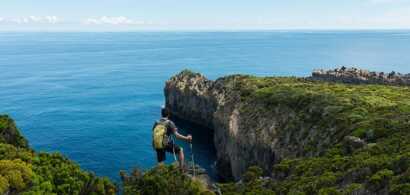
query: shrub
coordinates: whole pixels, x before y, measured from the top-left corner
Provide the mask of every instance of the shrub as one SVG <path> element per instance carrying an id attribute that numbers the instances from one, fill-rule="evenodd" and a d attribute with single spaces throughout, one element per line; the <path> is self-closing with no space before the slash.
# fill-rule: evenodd
<path id="1" fill-rule="evenodd" d="M 253 167 L 248 168 L 247 172 L 243 175 L 243 181 L 246 182 L 250 182 L 255 180 L 262 176 L 263 170 L 259 167 L 255 166 L 251 166 Z"/>
<path id="2" fill-rule="evenodd" d="M 15 159 L 17 160 L 0 160 L 0 190 L 2 193 L 9 192 L 20 192 L 27 188 L 31 183 L 32 178 L 34 175 L 30 165 L 27 164 L 19 159 Z"/>
<path id="3" fill-rule="evenodd" d="M 408 182 L 407 184 L 403 184 L 393 185 L 391 188 L 389 193 L 391 194 L 398 195 L 406 195 L 410 194 L 410 185 Z"/>
<path id="4" fill-rule="evenodd" d="M 92 173 L 81 170 L 78 165 L 60 154 L 56 153 L 51 154 L 45 153 L 36 153 L 29 148 L 26 140 L 21 136 L 12 119 L 4 115 L 0 115 L 0 193 L 21 194 L 95 194 L 109 194 L 114 195 L 116 192 L 116 187 L 107 179 L 94 176 Z"/>
<path id="5" fill-rule="evenodd" d="M 320 189 L 318 194 L 321 195 L 342 195 L 341 191 L 340 193 L 336 188 L 324 188 Z"/>
<path id="6" fill-rule="evenodd" d="M 393 171 L 385 169 L 379 171 L 372 176 L 371 177 L 368 184 L 369 189 L 373 190 L 374 191 L 378 191 L 384 188 L 388 187 L 390 179 L 391 179 L 394 174 Z"/>
<path id="7" fill-rule="evenodd" d="M 170 194 L 181 195 L 196 195 L 215 194 L 206 188 L 207 187 L 200 181 L 196 179 L 192 179 L 188 176 L 180 171 L 178 167 L 172 165 L 168 166 L 164 165 L 160 165 L 144 173 L 138 169 L 133 170 L 132 174 L 128 176 L 125 172 L 121 172 L 121 178 L 123 183 L 124 189 L 124 194 L 127 195 L 141 194 L 142 195 L 166 195 Z"/>

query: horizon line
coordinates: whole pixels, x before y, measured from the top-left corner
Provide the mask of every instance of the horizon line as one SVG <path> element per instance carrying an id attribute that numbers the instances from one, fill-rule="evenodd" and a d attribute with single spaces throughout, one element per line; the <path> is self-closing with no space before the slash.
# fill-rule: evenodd
<path id="1" fill-rule="evenodd" d="M 277 29 L 140 29 L 118 30 L 94 30 L 96 29 L 90 30 L 70 29 L 66 29 L 58 30 L 60 29 L 42 30 L 25 29 L 11 30 L 0 30 L 0 33 L 10 33 L 29 32 L 38 33 L 45 32 L 43 33 L 50 32 L 77 32 L 104 33 L 127 32 L 278 32 L 283 31 L 288 32 L 307 31 L 322 32 L 353 31 L 410 31 L 410 28 L 283 28 Z"/>

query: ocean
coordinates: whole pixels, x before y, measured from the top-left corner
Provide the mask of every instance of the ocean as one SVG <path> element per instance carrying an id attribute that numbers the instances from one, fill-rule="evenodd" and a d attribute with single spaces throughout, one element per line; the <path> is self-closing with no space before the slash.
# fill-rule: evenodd
<path id="1" fill-rule="evenodd" d="M 49 152 L 58 151 L 80 164 L 82 168 L 95 172 L 98 176 L 107 176 L 119 182 L 119 170 L 131 171 L 135 166 L 146 170 L 156 164 L 156 157 L 151 145 L 151 129 L 154 121 L 159 118 L 161 107 L 164 103 L 163 87 L 166 80 L 183 69 L 189 69 L 202 73 L 212 79 L 225 75 L 238 73 L 265 76 L 308 76 L 313 69 L 322 68 L 335 68 L 343 65 L 388 72 L 393 71 L 406 73 L 410 72 L 410 31 L 273 31 L 245 32 L 109 32 L 105 33 L 81 32 L 0 32 L 0 113 L 9 115 L 16 120 L 17 125 L 35 150 Z M 212 145 L 212 140 L 197 127 L 181 123 L 180 128 L 183 133 L 194 133 L 194 148 L 195 160 L 214 176 L 215 150 Z M 185 149 L 186 156 L 190 158 L 191 152 L 187 144 L 181 143 Z M 168 155 L 168 163 L 173 162 L 173 157 Z"/>

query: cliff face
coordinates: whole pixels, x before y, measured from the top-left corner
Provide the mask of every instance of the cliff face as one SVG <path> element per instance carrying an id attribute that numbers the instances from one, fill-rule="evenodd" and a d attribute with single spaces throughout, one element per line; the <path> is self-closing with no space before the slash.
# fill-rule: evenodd
<path id="1" fill-rule="evenodd" d="M 229 131 L 225 131 L 231 125 L 237 125 L 235 124 L 230 124 L 229 117 L 236 121 L 238 116 L 231 115 L 235 106 L 232 101 L 237 96 L 234 94 L 228 94 L 224 87 L 225 87 L 224 80 L 218 80 L 217 82 L 211 81 L 204 77 L 203 75 L 186 71 L 184 71 L 172 78 L 166 83 L 165 91 L 166 101 L 166 106 L 172 113 L 173 117 L 180 118 L 205 127 L 208 129 L 214 129 L 214 139 L 215 147 L 219 149 L 217 150 L 218 166 L 218 172 L 228 178 L 232 176 L 231 160 L 227 157 L 234 154 L 232 153 L 237 153 L 236 147 L 232 147 L 235 141 L 229 134 Z M 237 129 L 232 130 L 237 132 Z"/>
<path id="2" fill-rule="evenodd" d="M 246 86 L 255 79 L 253 77 L 236 75 L 222 78 L 212 82 L 200 74 L 184 71 L 168 80 L 165 87 L 166 107 L 170 109 L 174 117 L 180 118 L 201 125 L 214 130 L 214 142 L 217 153 L 217 164 L 218 172 L 224 179 L 239 179 L 249 166 L 256 165 L 263 168 L 267 175 L 271 172 L 274 163 L 285 157 L 291 157 L 316 155 L 329 145 L 338 141 L 342 136 L 336 136 L 332 139 L 328 139 L 336 129 L 329 127 L 328 131 L 319 131 L 315 119 L 309 120 L 298 120 L 302 117 L 298 111 L 284 104 L 279 104 L 269 109 L 263 101 L 257 101 L 253 98 L 246 98 L 255 86 Z M 321 113 L 314 113 L 321 109 L 305 110 L 313 116 Z M 315 149 L 306 150 L 311 147 Z"/>
<path id="3" fill-rule="evenodd" d="M 367 147 L 367 142 L 372 142 L 388 134 L 395 125 L 406 122 L 397 122 L 398 118 L 405 120 L 409 116 L 407 112 L 410 102 L 408 97 L 409 93 L 408 88 L 377 85 L 352 85 L 323 82 L 300 78 L 262 78 L 239 75 L 228 76 L 212 81 L 199 74 L 188 71 L 184 71 L 168 80 L 165 87 L 166 107 L 170 109 L 174 117 L 180 118 L 209 128 L 214 130 L 214 142 L 217 153 L 217 166 L 219 174 L 226 179 L 240 179 L 248 167 L 256 165 L 262 168 L 266 174 L 270 175 L 275 164 L 287 159 L 324 156 L 329 150 L 351 152 Z M 394 111 L 395 109 L 407 111 L 405 113 Z"/>
<path id="4" fill-rule="evenodd" d="M 170 108 L 174 115 L 182 118 L 189 121 L 209 128 L 213 128 L 213 113 L 217 110 L 218 101 L 217 97 L 211 87 L 215 83 L 207 79 L 204 76 L 186 71 L 180 73 L 177 77 L 173 77 L 167 82 L 165 90 L 166 102 L 166 107 Z"/>

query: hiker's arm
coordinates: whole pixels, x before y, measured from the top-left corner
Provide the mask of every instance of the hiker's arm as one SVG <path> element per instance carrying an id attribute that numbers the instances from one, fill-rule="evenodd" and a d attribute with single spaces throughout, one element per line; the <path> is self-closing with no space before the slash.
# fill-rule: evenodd
<path id="1" fill-rule="evenodd" d="M 191 135 L 185 136 L 184 136 L 180 134 L 179 133 L 175 127 L 174 131 L 176 138 L 190 142 L 192 140 L 192 136 Z"/>
<path id="2" fill-rule="evenodd" d="M 186 141 L 190 142 L 192 140 L 192 136 L 191 135 L 185 136 L 184 136 L 180 134 L 179 133 L 177 128 L 175 124 L 171 121 L 169 123 L 169 127 L 171 128 L 177 139 L 185 140 Z"/>

